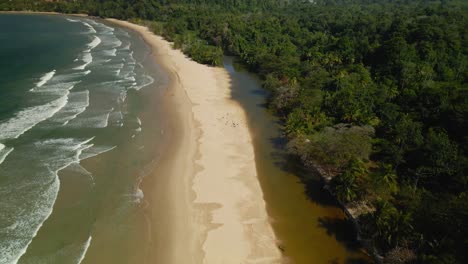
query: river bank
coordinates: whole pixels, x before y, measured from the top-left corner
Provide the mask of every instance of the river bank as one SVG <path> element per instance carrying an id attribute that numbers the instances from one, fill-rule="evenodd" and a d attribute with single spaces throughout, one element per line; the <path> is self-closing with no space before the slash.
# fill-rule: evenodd
<path id="1" fill-rule="evenodd" d="M 216 263 L 223 261 L 236 263 L 244 260 L 263 263 L 326 263 L 332 261 L 339 263 L 362 258 L 358 248 L 349 244 L 348 238 L 343 239 L 344 233 L 349 233 L 343 213 L 328 197 L 323 197 L 323 192 L 316 183 L 317 189 L 305 191 L 316 194 L 312 200 L 305 199 L 303 184 L 299 182 L 297 169 L 283 168 L 286 159 L 278 141 L 281 136 L 279 121 L 268 115 L 263 106 L 266 96 L 258 80 L 245 73 L 237 72 L 229 61 L 221 68 L 214 68 L 198 64 L 185 57 L 180 51 L 174 51 L 169 43 L 149 32 L 146 28 L 122 21 L 108 20 L 109 26 L 119 25 L 136 32 L 153 50 L 146 61 L 150 61 L 168 78 L 164 95 L 160 102 L 164 110 L 164 130 L 160 130 L 167 140 L 165 149 L 150 176 L 144 178 L 139 187 L 143 190 L 147 220 L 149 244 L 145 260 L 151 263 Z M 142 121 L 151 120 L 151 113 Z M 86 257 L 82 263 L 88 263 L 91 259 Z M 91 254 L 97 250 L 91 245 Z"/>
<path id="2" fill-rule="evenodd" d="M 253 147 L 247 125 L 245 113 L 241 106 L 230 98 L 230 77 L 224 69 L 208 67 L 192 61 L 179 51 L 172 49 L 170 43 L 148 31 L 147 28 L 126 22 L 112 19 L 108 21 L 137 31 L 152 48 L 154 57 L 172 77 L 172 84 L 169 92 L 174 101 L 182 125 L 180 135 L 179 148 L 175 155 L 174 166 L 168 166 L 168 172 L 172 180 L 169 189 L 173 189 L 171 197 L 166 198 L 172 205 L 174 217 L 170 234 L 171 252 L 167 257 L 168 263 L 228 263 L 251 262 L 276 263 L 281 261 L 281 255 L 276 244 L 276 239 L 269 221 L 257 176 Z"/>

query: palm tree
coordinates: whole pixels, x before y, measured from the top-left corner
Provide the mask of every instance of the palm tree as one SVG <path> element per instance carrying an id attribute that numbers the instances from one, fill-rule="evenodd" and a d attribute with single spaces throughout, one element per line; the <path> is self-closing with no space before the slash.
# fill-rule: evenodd
<path id="1" fill-rule="evenodd" d="M 390 164 L 381 164 L 380 169 L 381 173 L 381 177 L 379 179 L 382 185 L 383 184 L 391 193 L 395 193 L 398 191 L 397 176 L 394 170 Z"/>
<path id="2" fill-rule="evenodd" d="M 390 248 L 398 246 L 405 236 L 410 232 L 412 228 L 411 223 L 411 215 L 397 209 L 391 204 L 386 201 L 378 201 L 376 206 L 376 210 L 373 214 L 373 218 L 375 223 L 377 234 L 381 241 L 383 241 L 386 246 Z"/>
<path id="3" fill-rule="evenodd" d="M 358 187 L 356 183 L 355 178 L 351 173 L 347 171 L 337 176 L 333 179 L 335 181 L 333 182 L 334 190 L 335 194 L 340 201 L 343 202 L 350 202 L 356 199 L 357 195 L 356 189 Z"/>
<path id="4" fill-rule="evenodd" d="M 362 161 L 358 159 L 352 159 L 349 163 L 347 167 L 345 168 L 344 172 L 340 174 L 333 178 L 332 183 L 332 187 L 335 194 L 340 201 L 345 203 L 353 201 L 357 198 L 357 193 L 358 187 L 357 182 L 357 178 L 363 175 L 367 174 L 367 170 L 364 165 Z"/>

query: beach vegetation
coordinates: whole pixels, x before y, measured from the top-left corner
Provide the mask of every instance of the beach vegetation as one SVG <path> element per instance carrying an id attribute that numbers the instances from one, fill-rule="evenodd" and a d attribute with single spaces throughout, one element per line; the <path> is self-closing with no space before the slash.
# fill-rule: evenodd
<path id="1" fill-rule="evenodd" d="M 318 171 L 330 179 L 331 190 L 343 204 L 361 203 L 371 209 L 356 216 L 368 237 L 372 238 L 378 253 L 391 259 L 404 259 L 406 263 L 466 263 L 468 243 L 468 98 L 468 2 L 461 0 L 379 0 L 250 1 L 246 0 L 121 0 L 117 1 L 103 0 L 67 1 L 54 2 L 23 0 L 0 2 L 0 10 L 28 10 L 88 13 L 97 16 L 146 21 L 154 32 L 163 36 L 196 61 L 211 65 L 222 65 L 223 54 L 236 56 L 249 70 L 258 74 L 271 94 L 268 105 L 283 120 L 290 153 L 309 167 Z"/>

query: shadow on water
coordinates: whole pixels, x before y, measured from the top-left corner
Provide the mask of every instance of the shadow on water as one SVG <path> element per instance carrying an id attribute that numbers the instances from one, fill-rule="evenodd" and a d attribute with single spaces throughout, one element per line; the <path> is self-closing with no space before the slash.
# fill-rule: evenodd
<path id="1" fill-rule="evenodd" d="M 345 263 L 348 264 L 369 264 L 370 262 L 371 261 L 367 259 L 357 258 L 348 258 Z"/>
<path id="2" fill-rule="evenodd" d="M 332 195 L 327 191 L 323 189 L 324 184 L 323 180 L 318 173 L 309 168 L 304 167 L 299 160 L 293 157 L 285 151 L 287 142 L 285 137 L 279 136 L 281 137 L 270 138 L 270 142 L 274 149 L 270 154 L 273 159 L 275 165 L 281 170 L 288 173 L 296 175 L 298 179 L 304 186 L 304 193 L 311 202 L 324 206 L 340 207 L 340 205 Z M 352 224 L 350 229 L 353 229 Z"/>
<path id="3" fill-rule="evenodd" d="M 250 92 L 251 94 L 264 96 L 265 97 L 269 96 L 269 92 L 265 90 L 254 90 Z M 268 105 L 265 103 L 263 104 L 259 104 L 265 107 Z"/>
<path id="4" fill-rule="evenodd" d="M 360 246 L 356 239 L 356 232 L 350 232 L 350 230 L 354 230 L 353 224 L 347 219 L 339 219 L 327 217 L 319 217 L 319 226 L 325 229 L 328 235 L 335 237 L 337 241 L 338 241 L 344 245 L 350 250 L 359 250 Z"/>
<path id="5" fill-rule="evenodd" d="M 357 258 L 347 258 L 344 263 L 347 264 L 368 264 L 369 262 L 365 260 Z M 328 262 L 328 264 L 338 264 L 341 262 L 336 258 Z"/>
<path id="6" fill-rule="evenodd" d="M 267 108 L 267 99 L 270 92 L 261 88 L 260 81 L 232 59 L 234 58 L 226 57 L 224 67 L 230 73 L 232 89 L 231 95 L 234 100 L 241 104 L 246 112 L 253 141 L 258 175 L 266 202 L 269 216 L 273 219 L 272 225 L 280 241 L 279 245 L 287 258 L 291 259 L 293 263 L 369 263 L 368 259 L 362 254 L 359 244 L 355 239 L 356 235 L 353 225 L 347 218 L 334 197 L 327 191 L 323 189 L 323 182 L 321 177 L 310 169 L 306 168 L 295 158 L 287 153 L 287 141 L 281 129 L 283 124 L 280 119 L 272 115 Z"/>

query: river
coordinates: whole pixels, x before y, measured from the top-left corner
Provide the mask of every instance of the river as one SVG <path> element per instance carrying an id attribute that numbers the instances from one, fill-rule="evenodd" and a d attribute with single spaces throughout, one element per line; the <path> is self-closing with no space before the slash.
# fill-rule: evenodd
<path id="1" fill-rule="evenodd" d="M 272 224 L 281 249 L 289 261 L 296 264 L 325 263 L 369 263 L 369 259 L 355 239 L 356 235 L 353 226 L 335 200 L 327 191 L 322 189 L 322 183 L 319 175 L 315 175 L 301 166 L 287 155 L 285 148 L 286 141 L 282 135 L 280 120 L 269 112 L 265 105 L 269 93 L 261 87 L 261 82 L 255 75 L 248 72 L 231 57 L 225 57 L 224 66 L 228 71 L 232 79 L 232 97 L 246 109 L 250 130 L 253 138 L 258 176 L 262 187 L 267 206 L 268 213 L 272 220 Z M 304 182 L 308 183 L 306 188 Z"/>

